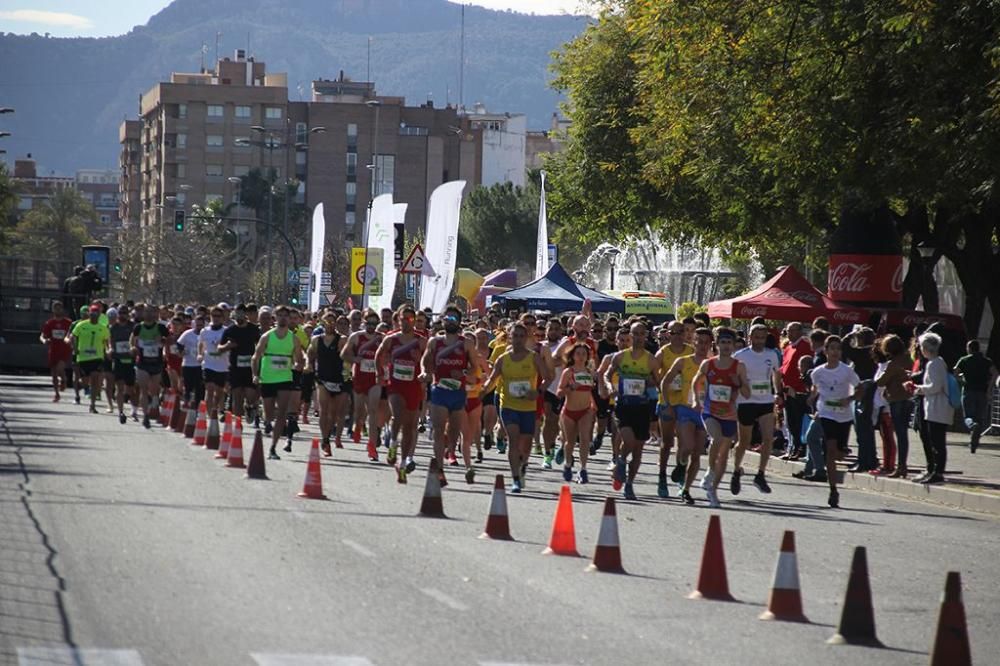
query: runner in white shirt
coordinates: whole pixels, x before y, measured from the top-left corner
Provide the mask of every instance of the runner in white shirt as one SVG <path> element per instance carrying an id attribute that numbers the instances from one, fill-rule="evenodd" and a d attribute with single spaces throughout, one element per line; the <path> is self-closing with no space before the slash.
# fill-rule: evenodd
<path id="1" fill-rule="evenodd" d="M 208 415 L 215 415 L 221 410 L 225 396 L 225 392 L 228 376 L 229 355 L 224 351 L 220 351 L 219 347 L 225 329 L 223 325 L 225 314 L 221 307 L 215 306 L 210 312 L 211 321 L 210 325 L 202 329 L 199 336 L 199 357 L 201 361 L 206 392 L 206 404 Z"/>
<path id="2" fill-rule="evenodd" d="M 768 332 L 766 326 L 758 324 L 751 327 L 749 332 L 750 346 L 736 352 L 732 357 L 744 364 L 750 384 L 750 397 L 738 397 L 737 412 L 739 424 L 739 440 L 734 451 L 734 471 L 731 477 L 730 487 L 733 494 L 738 495 L 740 491 L 740 482 L 743 471 L 741 466 L 744 455 L 751 443 L 754 423 L 759 425 L 762 441 L 758 471 L 753 480 L 754 485 L 764 494 L 772 492 L 765 478 L 765 472 L 772 448 L 775 423 L 775 395 L 782 396 L 781 358 L 777 351 L 765 347 Z"/>
<path id="3" fill-rule="evenodd" d="M 827 477 L 830 488 L 828 503 L 831 508 L 839 507 L 839 495 L 836 485 L 836 462 L 842 458 L 846 452 L 854 413 L 853 403 L 861 380 L 853 368 L 841 362 L 842 350 L 842 339 L 837 336 L 829 336 L 826 340 L 824 346 L 827 357 L 827 363 L 811 371 L 812 393 L 809 400 L 817 409 L 816 415 L 821 424 L 825 444 Z"/>
<path id="4" fill-rule="evenodd" d="M 196 407 L 204 397 L 204 385 L 200 363 L 198 358 L 200 333 L 204 326 L 205 320 L 204 316 L 198 315 L 193 319 L 191 328 L 183 332 L 179 337 L 176 344 L 181 348 L 182 356 L 182 370 L 183 384 L 185 391 L 185 399 L 192 405 Z"/>

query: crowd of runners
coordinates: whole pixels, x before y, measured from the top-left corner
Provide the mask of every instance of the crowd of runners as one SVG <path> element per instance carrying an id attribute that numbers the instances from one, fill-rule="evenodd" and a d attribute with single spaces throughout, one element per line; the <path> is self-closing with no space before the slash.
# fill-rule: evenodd
<path id="1" fill-rule="evenodd" d="M 791 322 L 780 332 L 757 320 L 744 333 L 725 326 L 712 328 L 706 314 L 657 326 L 642 317 L 596 316 L 586 304 L 582 313 L 545 317 L 528 312 L 511 319 L 494 309 L 469 321 L 456 305 L 436 315 L 406 305 L 381 311 L 331 308 L 308 314 L 289 306 L 108 304 L 95 300 L 73 321 L 58 302 L 40 337 L 48 348 L 55 402 L 71 387 L 78 405 L 84 395 L 92 414 L 105 409 L 124 425 L 131 420 L 151 427 L 165 391 L 172 389 L 189 405 L 204 404 L 211 415 L 227 410 L 270 435 L 270 459 L 290 451 L 300 424 L 318 417 L 322 454 L 330 457 L 346 438 L 366 444 L 369 461 L 391 466 L 400 484 L 415 470 L 418 435 L 428 430 L 441 484 L 447 485 L 446 469 L 461 466 L 467 484 L 475 481 L 476 467 L 491 450 L 509 461 L 513 494 L 524 490 L 533 455 L 542 469 L 560 468 L 565 482 L 590 483 L 595 457 L 604 457 L 614 490 L 633 500 L 645 450 L 656 449 L 657 495 L 666 499 L 673 489 L 686 504 L 695 504 L 692 488 L 697 484 L 711 507 L 720 506 L 719 489 L 732 460 L 728 492 L 741 494 L 744 456 L 751 448 L 760 455 L 751 483 L 762 494 L 772 493 L 765 472 L 774 446 L 786 458 L 808 460 L 804 478 L 829 484 L 829 506 L 839 506 L 836 465 L 847 453 L 852 423 L 857 427 L 858 470 L 906 477 L 907 433 L 915 402 L 920 412 L 918 427 L 929 465 L 921 482 L 939 483 L 945 460 L 942 423 L 951 421 L 947 369 L 937 355 L 941 341 L 932 331 L 921 335 L 911 352 L 896 335 L 876 338 L 868 328 L 842 338 L 828 333 L 825 320 L 814 321 L 807 337 L 801 323 Z M 873 433 L 883 437 L 883 465 L 878 464 Z"/>

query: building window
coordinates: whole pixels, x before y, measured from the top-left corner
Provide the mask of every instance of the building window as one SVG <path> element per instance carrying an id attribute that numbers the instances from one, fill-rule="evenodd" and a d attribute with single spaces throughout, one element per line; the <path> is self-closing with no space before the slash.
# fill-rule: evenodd
<path id="1" fill-rule="evenodd" d="M 234 113 L 235 117 L 241 119 L 249 119 L 251 116 L 251 107 L 247 105 L 236 105 Z"/>
<path id="2" fill-rule="evenodd" d="M 207 135 L 207 146 L 212 147 L 223 147 L 223 135 Z"/>
<path id="3" fill-rule="evenodd" d="M 376 163 L 377 171 L 376 194 L 394 193 L 394 155 L 383 155 L 381 154 L 377 156 Z"/>
<path id="4" fill-rule="evenodd" d="M 354 224 L 355 226 L 356 217 L 354 212 L 347 212 L 345 215 L 345 224 L 348 230 L 353 230 Z"/>
<path id="5" fill-rule="evenodd" d="M 19 210 L 31 210 L 33 201 L 32 197 L 24 196 L 19 198 L 18 206 Z"/>
<path id="6" fill-rule="evenodd" d="M 207 116 L 210 118 L 222 118 L 224 114 L 224 107 L 221 105 L 207 105 Z"/>
<path id="7" fill-rule="evenodd" d="M 404 136 L 427 136 L 429 133 L 428 128 L 424 127 L 406 126 L 404 125 L 400 127 L 399 135 Z"/>
<path id="8" fill-rule="evenodd" d="M 234 176 L 239 177 L 243 177 L 249 175 L 250 167 L 247 165 L 234 165 L 233 170 Z"/>
<path id="9" fill-rule="evenodd" d="M 347 125 L 347 140 L 348 152 L 357 152 L 358 130 L 357 124 L 351 123 Z"/>
<path id="10" fill-rule="evenodd" d="M 272 107 L 268 106 L 270 107 L 265 107 L 265 119 L 270 120 L 280 120 L 283 116 L 281 107 Z"/>
<path id="11" fill-rule="evenodd" d="M 306 123 L 298 122 L 296 125 L 296 143 L 306 143 L 308 139 L 307 135 L 308 133 L 307 127 Z"/>
<path id="12" fill-rule="evenodd" d="M 176 174 L 177 178 L 186 178 L 186 164 L 182 163 L 178 163 L 176 166 Z"/>
<path id="13" fill-rule="evenodd" d="M 178 105 L 178 119 L 187 119 L 187 104 L 182 103 Z"/>
<path id="14" fill-rule="evenodd" d="M 206 176 L 223 176 L 223 166 L 220 164 L 206 164 Z"/>
<path id="15" fill-rule="evenodd" d="M 305 165 L 307 161 L 307 153 L 304 151 L 297 151 L 295 155 L 295 161 L 297 165 Z"/>
<path id="16" fill-rule="evenodd" d="M 186 145 L 187 135 L 182 133 L 176 134 L 176 147 L 179 149 L 185 149 Z"/>
<path id="17" fill-rule="evenodd" d="M 186 192 L 179 192 L 175 195 L 176 197 L 176 202 L 179 207 L 183 207 L 186 203 Z"/>
<path id="18" fill-rule="evenodd" d="M 105 225 L 110 223 L 110 216 L 105 214 L 101 215 L 100 216 L 100 223 Z"/>
<path id="19" fill-rule="evenodd" d="M 357 137 L 358 133 L 358 128 L 357 124 L 353 123 L 349 123 L 347 126 L 347 137 Z"/>
<path id="20" fill-rule="evenodd" d="M 347 176 L 352 177 L 356 176 L 357 166 L 357 153 L 347 153 L 346 158 Z"/>

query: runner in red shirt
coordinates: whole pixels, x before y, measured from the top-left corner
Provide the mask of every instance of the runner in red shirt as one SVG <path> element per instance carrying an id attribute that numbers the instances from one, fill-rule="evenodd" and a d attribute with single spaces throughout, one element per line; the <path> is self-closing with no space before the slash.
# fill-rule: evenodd
<path id="1" fill-rule="evenodd" d="M 66 368 L 71 359 L 72 353 L 71 347 L 67 340 L 73 322 L 64 313 L 63 303 L 55 301 L 52 306 L 52 317 L 43 326 L 40 337 L 41 342 L 48 346 L 48 364 L 51 374 L 54 393 L 53 402 L 58 402 L 60 398 L 60 391 L 66 388 Z"/>
<path id="2" fill-rule="evenodd" d="M 361 430 L 366 414 L 368 421 L 368 454 L 371 461 L 378 461 L 376 444 L 378 440 L 379 428 L 379 406 L 382 390 L 378 377 L 375 358 L 384 336 L 376 331 L 380 321 L 378 314 L 372 310 L 366 310 L 364 314 L 364 329 L 351 334 L 346 343 L 342 356 L 345 363 L 353 366 L 352 375 L 355 408 L 354 415 L 353 442 L 360 442 Z"/>

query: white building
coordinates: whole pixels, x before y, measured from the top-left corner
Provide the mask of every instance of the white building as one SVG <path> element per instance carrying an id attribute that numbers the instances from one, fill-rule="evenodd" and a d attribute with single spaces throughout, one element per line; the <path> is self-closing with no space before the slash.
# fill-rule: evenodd
<path id="1" fill-rule="evenodd" d="M 525 114 L 497 113 L 489 113 L 482 103 L 477 102 L 467 114 L 471 126 L 482 130 L 482 172 L 481 185 L 486 186 L 506 182 L 523 187 L 526 182 L 526 158 L 527 120 Z"/>

